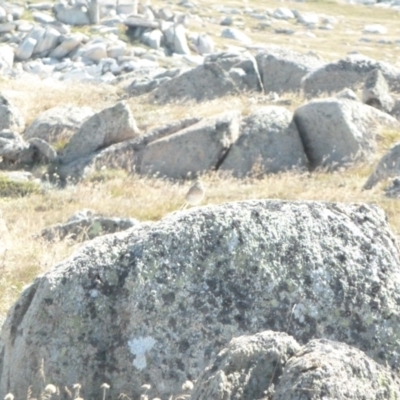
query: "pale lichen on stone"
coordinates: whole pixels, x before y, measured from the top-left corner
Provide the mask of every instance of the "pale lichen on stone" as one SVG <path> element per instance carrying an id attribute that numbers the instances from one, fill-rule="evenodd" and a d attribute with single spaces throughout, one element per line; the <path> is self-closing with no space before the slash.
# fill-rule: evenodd
<path id="1" fill-rule="evenodd" d="M 147 367 L 146 354 L 147 351 L 151 350 L 156 342 L 152 337 L 139 337 L 139 338 L 128 341 L 128 346 L 131 352 L 135 357 L 133 364 L 137 369 L 142 370 Z"/>

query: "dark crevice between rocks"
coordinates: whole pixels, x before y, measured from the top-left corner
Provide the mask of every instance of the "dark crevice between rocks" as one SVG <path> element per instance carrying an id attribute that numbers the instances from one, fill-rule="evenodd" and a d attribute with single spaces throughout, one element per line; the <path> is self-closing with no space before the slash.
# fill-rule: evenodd
<path id="1" fill-rule="evenodd" d="M 218 171 L 220 167 L 223 163 L 227 157 L 231 149 L 233 144 L 226 149 L 222 151 L 221 155 L 214 168 L 214 170 Z"/>
<path id="2" fill-rule="evenodd" d="M 12 343 L 14 345 L 18 331 L 18 328 L 22 321 L 31 304 L 34 297 L 36 293 L 38 283 L 34 282 L 26 291 L 21 297 L 21 299 L 16 305 L 12 314 L 12 318 L 10 331 Z"/>
<path id="3" fill-rule="evenodd" d="M 293 116 L 293 121 L 296 127 L 299 134 L 300 140 L 302 144 L 303 149 L 308 162 L 309 169 L 311 170 L 315 169 L 316 166 L 312 159 L 310 146 L 304 134 L 303 135 L 304 130 L 296 117 L 297 116 Z"/>

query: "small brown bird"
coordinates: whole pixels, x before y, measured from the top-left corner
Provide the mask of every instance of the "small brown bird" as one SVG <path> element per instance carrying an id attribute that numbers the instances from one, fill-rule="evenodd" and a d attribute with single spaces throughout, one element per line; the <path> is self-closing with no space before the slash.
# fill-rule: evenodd
<path id="1" fill-rule="evenodd" d="M 185 204 L 180 208 L 182 209 L 186 209 L 188 205 L 193 206 L 200 204 L 204 197 L 205 193 L 205 189 L 203 183 L 199 180 L 197 180 L 190 188 L 185 197 Z"/>

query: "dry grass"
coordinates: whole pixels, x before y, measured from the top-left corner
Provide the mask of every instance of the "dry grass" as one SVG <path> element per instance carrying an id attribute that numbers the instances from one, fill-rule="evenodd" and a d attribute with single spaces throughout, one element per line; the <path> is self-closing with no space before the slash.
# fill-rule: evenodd
<path id="1" fill-rule="evenodd" d="M 46 243 L 33 237 L 43 229 L 53 224 L 66 221 L 73 213 L 84 208 L 89 208 L 108 216 L 119 216 L 136 218 L 140 220 L 159 220 L 164 216 L 179 209 L 182 204 L 190 182 L 179 182 L 128 175 L 123 172 L 106 175 L 102 180 L 98 172 L 95 176 L 80 183 L 62 190 L 53 189 L 43 194 L 34 194 L 30 196 L 11 200 L 1 199 L 0 204 L 8 231 L 6 238 L 7 251 L 2 250 L 0 257 L 0 315 L 3 315 L 18 296 L 22 287 L 31 281 L 36 275 L 45 271 L 74 251 L 79 245 L 72 245 L 67 242 Z M 307 200 L 374 203 L 382 207 L 387 213 L 394 232 L 400 235 L 400 221 L 395 216 L 400 214 L 400 202 L 383 197 L 381 189 L 382 185 L 369 191 L 362 191 L 361 188 L 372 167 L 367 165 L 334 173 L 320 172 L 309 174 L 286 173 L 242 180 L 214 173 L 204 176 L 204 182 L 207 190 L 204 204 L 210 205 L 250 199 L 266 199 Z"/>

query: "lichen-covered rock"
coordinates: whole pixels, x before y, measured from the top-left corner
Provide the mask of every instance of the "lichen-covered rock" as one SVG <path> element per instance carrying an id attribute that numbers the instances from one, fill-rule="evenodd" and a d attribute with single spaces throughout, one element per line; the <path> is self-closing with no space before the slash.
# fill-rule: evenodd
<path id="1" fill-rule="evenodd" d="M 208 399 L 219 400 L 252 399 L 273 400 L 328 399 L 346 400 L 351 399 L 382 400 L 400 397 L 400 379 L 389 369 L 379 364 L 357 349 L 342 343 L 324 339 L 314 339 L 302 347 L 290 336 L 281 332 L 265 331 L 257 334 L 236 337 L 221 351 L 211 365 L 206 368 L 197 381 L 191 394 L 191 400 L 201 400 Z"/>
<path id="2" fill-rule="evenodd" d="M 233 337 L 267 330 L 285 331 L 301 344 L 319 337 L 340 341 L 359 348 L 376 361 L 400 370 L 400 262 L 396 240 L 389 228 L 383 210 L 371 205 L 273 201 L 240 202 L 199 208 L 173 214 L 156 223 L 143 224 L 126 231 L 94 239 L 73 256 L 35 280 L 10 310 L 0 335 L 0 399 L 10 392 L 24 399 L 30 384 L 35 394 L 40 383 L 36 375 L 42 361 L 48 381 L 61 387 L 79 382 L 83 387 L 82 398 L 100 398 L 102 382 L 112 382 L 109 398 L 115 398 L 122 392 L 136 397 L 141 384 L 151 383 L 150 398 L 156 394 L 164 398 L 179 392 L 183 381 L 196 378 Z"/>
<path id="3" fill-rule="evenodd" d="M 227 155 L 219 169 L 224 170 L 231 171 L 234 176 L 242 177 L 247 175 L 256 169 L 261 173 L 274 173 L 281 172 L 293 169 L 303 170 L 307 169 L 308 163 L 297 127 L 293 120 L 293 113 L 282 107 L 272 106 L 268 106 L 258 110 L 245 118 L 242 123 L 240 131 L 240 137 L 231 147 Z"/>
<path id="4" fill-rule="evenodd" d="M 337 61 L 328 63 L 312 71 L 305 75 L 302 81 L 302 87 L 305 95 L 310 96 L 325 92 L 331 93 L 335 93 L 345 88 L 355 89 L 358 85 L 363 83 L 370 72 L 375 69 L 379 69 L 382 73 L 392 91 L 398 91 L 400 88 L 400 69 L 386 63 L 374 60 L 365 56 L 358 54 L 353 54 Z"/>
<path id="5" fill-rule="evenodd" d="M 389 149 L 386 153 L 379 161 L 377 165 L 365 184 L 364 183 L 363 189 L 370 189 L 382 180 L 400 175 L 400 143 L 397 143 Z"/>
<path id="6" fill-rule="evenodd" d="M 191 394 L 191 400 L 203 400 L 207 399 L 220 400 L 247 399 L 261 399 L 271 385 L 276 385 L 288 360 L 298 352 L 301 347 L 293 337 L 281 332 L 265 331 L 254 335 L 242 336 L 232 339 L 228 345 L 220 352 L 214 361 L 199 377 Z"/>
<path id="7" fill-rule="evenodd" d="M 369 160 L 376 148 L 376 137 L 381 127 L 399 127 L 396 119 L 372 107 L 365 105 L 360 102 L 342 98 L 327 98 L 312 101 L 296 109 L 294 116 L 299 133 L 312 168 L 322 167 L 331 169 L 352 164 L 364 160 Z"/>
<path id="8" fill-rule="evenodd" d="M 325 399 L 347 400 L 349 399 L 378 400 L 396 399 L 400 397 L 400 380 L 393 372 L 368 357 L 361 351 L 345 344 L 323 339 L 316 339 L 308 343 L 293 357 L 287 363 L 272 398 L 274 400 Z"/>
<path id="9" fill-rule="evenodd" d="M 41 237 L 47 241 L 62 240 L 66 238 L 77 241 L 83 241 L 90 240 L 98 236 L 122 231 L 126 230 L 139 223 L 137 220 L 129 218 L 107 217 L 93 212 L 89 210 L 84 210 L 84 212 L 79 212 L 70 217 L 66 223 L 62 224 L 57 224 L 41 231 Z"/>
<path id="10" fill-rule="evenodd" d="M 94 112 L 91 108 L 87 107 L 61 106 L 58 106 L 47 110 L 36 117 L 36 118 L 29 126 L 24 133 L 24 138 L 27 139 L 35 137 L 45 140 L 51 144 L 54 144 L 63 140 L 68 140 L 72 135 L 76 133 L 85 120 L 92 116 Z"/>
<path id="11" fill-rule="evenodd" d="M 241 92 L 235 83 L 229 75 L 221 66 L 214 62 L 207 62 L 176 77 L 167 81 L 162 82 L 152 93 L 154 100 L 161 103 L 165 103 L 178 100 L 191 100 L 202 101 L 215 99 L 230 94 L 237 94 Z"/>
<path id="12" fill-rule="evenodd" d="M 145 147 L 150 143 L 154 141 L 173 134 L 199 122 L 201 118 L 196 118 L 188 118 L 174 121 L 168 124 L 157 127 L 147 133 L 132 139 L 117 143 L 90 155 L 86 157 L 83 157 L 66 164 L 61 164 L 57 166 L 55 171 L 62 180 L 72 179 L 73 181 L 78 180 L 95 171 L 103 168 L 118 169 L 123 169 L 131 173 L 139 173 Z"/>
<path id="13" fill-rule="evenodd" d="M 394 105 L 394 101 L 389 92 L 389 87 L 382 73 L 379 69 L 374 69 L 367 75 L 365 83 L 363 89 L 362 98 L 362 102 L 385 112 L 390 113 Z"/>
<path id="14" fill-rule="evenodd" d="M 135 137 L 139 135 L 139 131 L 137 127 L 136 122 L 128 105 L 124 100 L 111 107 L 104 109 L 85 120 L 78 131 L 73 135 L 60 156 L 60 161 L 65 164 L 78 159 L 89 155 L 101 149 L 116 143 Z"/>
<path id="15" fill-rule="evenodd" d="M 175 178 L 184 178 L 216 169 L 223 159 L 231 145 L 236 141 L 239 135 L 240 121 L 240 112 L 232 111 L 214 117 L 206 118 L 199 122 L 173 134 L 163 138 L 154 141 L 147 145 L 143 152 L 142 160 L 140 168 L 141 173 L 149 175 L 157 175 Z"/>
<path id="16" fill-rule="evenodd" d="M 308 73 L 322 66 L 323 62 L 316 57 L 299 53 L 283 48 L 272 48 L 265 51 L 259 52 L 256 57 L 257 62 L 265 92 L 275 92 L 280 93 L 290 91 L 300 91 L 302 78 Z"/>
<path id="17" fill-rule="evenodd" d="M 9 99 L 5 96 L 0 94 L 0 131 L 5 129 L 9 129 L 18 132 L 22 132 L 25 126 L 25 121 L 21 113 L 17 107 L 12 104 Z"/>

